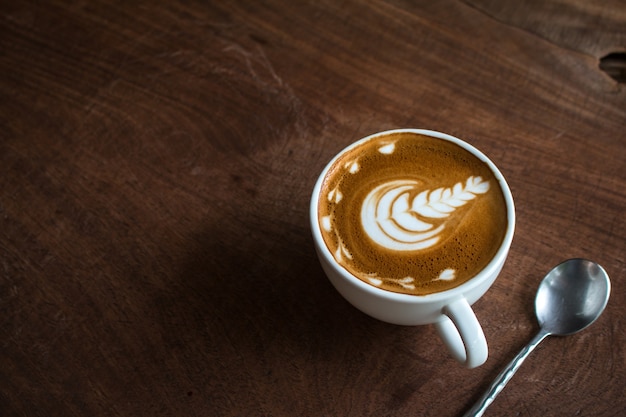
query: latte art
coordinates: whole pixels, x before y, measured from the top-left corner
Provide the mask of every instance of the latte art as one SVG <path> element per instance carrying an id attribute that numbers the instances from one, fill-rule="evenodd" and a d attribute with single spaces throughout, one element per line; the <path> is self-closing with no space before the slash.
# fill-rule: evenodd
<path id="1" fill-rule="evenodd" d="M 419 183 L 411 180 L 396 180 L 380 185 L 372 190 L 366 197 L 361 209 L 361 225 L 371 239 L 378 244 L 388 249 L 399 251 L 414 251 L 426 249 L 436 244 L 440 239 L 439 233 L 445 228 L 445 222 L 435 228 L 434 223 L 431 219 L 447 218 L 458 208 L 474 198 L 478 194 L 482 194 L 488 191 L 490 185 L 480 177 L 469 177 L 464 185 L 460 182 L 449 188 L 439 188 L 433 191 L 425 190 L 411 198 L 412 193 L 419 189 Z"/>
<path id="2" fill-rule="evenodd" d="M 330 168 L 325 177 L 320 194 L 318 216 L 324 241 L 338 263 L 354 275 L 369 284 L 392 291 L 414 294 L 428 294 L 460 285 L 486 266 L 503 240 L 507 221 L 506 204 L 497 180 L 488 165 L 460 146 L 445 140 L 408 132 L 388 134 L 365 141 L 342 154 Z"/>

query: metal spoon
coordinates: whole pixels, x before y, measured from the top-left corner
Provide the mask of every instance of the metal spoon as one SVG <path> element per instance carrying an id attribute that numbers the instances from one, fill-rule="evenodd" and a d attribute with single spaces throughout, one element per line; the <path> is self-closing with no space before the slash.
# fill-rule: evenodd
<path id="1" fill-rule="evenodd" d="M 541 341 L 549 335 L 563 336 L 572 334 L 584 329 L 594 322 L 602 313 L 608 301 L 610 292 L 610 281 L 607 273 L 601 266 L 591 261 L 583 259 L 570 259 L 558 265 L 547 274 L 540 284 L 535 300 L 535 309 L 540 328 L 539 332 L 499 374 L 489 388 L 471 409 L 463 417 L 480 417 L 509 381 L 527 357 Z"/>

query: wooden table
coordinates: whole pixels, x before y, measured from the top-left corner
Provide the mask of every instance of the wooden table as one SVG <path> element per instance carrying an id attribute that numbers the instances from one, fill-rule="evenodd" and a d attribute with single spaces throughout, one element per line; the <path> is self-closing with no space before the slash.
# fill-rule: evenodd
<path id="1" fill-rule="evenodd" d="M 626 3 L 622 1 L 497 2 L 323 1 L 136 2 L 96 0 L 92 1 L 2 2 L 0 16 L 0 412 L 1 416 L 456 416 L 469 408 L 496 375 L 538 329 L 533 310 L 534 295 L 541 278 L 554 265 L 570 257 L 587 257 L 601 263 L 612 277 L 613 291 L 606 312 L 593 326 L 574 336 L 546 340 L 487 411 L 489 416 L 617 416 L 626 409 L 626 90 L 624 73 L 626 45 Z M 445 351 L 432 326 L 402 327 L 381 323 L 362 314 L 343 300 L 324 276 L 314 252 L 308 221 L 309 196 L 318 173 L 335 153 L 353 141 L 373 132 L 398 127 L 430 128 L 465 138 L 492 158 L 509 181 L 517 206 L 517 231 L 502 276 L 474 307 L 490 344 L 490 358 L 474 371 L 462 368 Z"/>

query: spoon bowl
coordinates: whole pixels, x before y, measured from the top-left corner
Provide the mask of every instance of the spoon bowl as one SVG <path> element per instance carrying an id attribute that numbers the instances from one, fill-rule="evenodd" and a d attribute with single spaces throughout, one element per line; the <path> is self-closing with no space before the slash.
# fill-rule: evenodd
<path id="1" fill-rule="evenodd" d="M 600 316 L 607 304 L 610 292 L 610 283 L 608 275 L 601 266 L 591 261 L 583 259 L 571 259 L 558 265 L 549 272 L 540 284 L 535 301 L 536 314 L 540 327 L 551 335 L 565 336 L 579 332 L 590 325 Z"/>
<path id="2" fill-rule="evenodd" d="M 601 266 L 594 262 L 583 259 L 570 259 L 558 265 L 551 270 L 540 283 L 535 300 L 535 311 L 540 327 L 539 332 L 500 373 L 475 405 L 466 413 L 463 417 L 480 417 L 509 381 L 526 358 L 542 340 L 549 335 L 564 336 L 576 333 L 591 325 L 601 314 L 607 305 L 610 293 L 610 282 L 608 274 Z"/>

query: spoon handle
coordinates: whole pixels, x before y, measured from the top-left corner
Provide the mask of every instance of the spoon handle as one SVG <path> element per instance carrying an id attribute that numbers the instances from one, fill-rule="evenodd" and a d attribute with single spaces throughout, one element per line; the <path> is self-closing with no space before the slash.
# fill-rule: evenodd
<path id="1" fill-rule="evenodd" d="M 462 417 L 478 417 L 482 416 L 484 412 L 510 380 L 527 357 L 544 338 L 550 334 L 542 329 L 533 338 L 497 376 L 488 389 L 474 405 Z"/>

